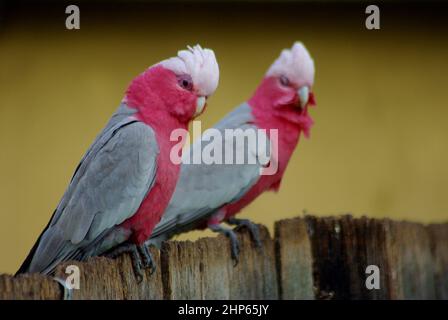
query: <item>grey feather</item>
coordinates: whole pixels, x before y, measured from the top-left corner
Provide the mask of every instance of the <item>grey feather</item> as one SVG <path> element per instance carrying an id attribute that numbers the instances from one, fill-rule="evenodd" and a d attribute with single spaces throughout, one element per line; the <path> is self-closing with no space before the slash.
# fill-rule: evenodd
<path id="1" fill-rule="evenodd" d="M 48 227 L 41 236 L 38 246 L 32 258 L 28 271 L 46 273 L 51 272 L 55 265 L 62 261 L 75 258 L 79 259 L 95 254 L 100 254 L 116 242 L 124 241 L 126 237 L 123 230 L 116 227 L 135 213 L 152 186 L 155 178 L 156 168 L 156 159 L 159 152 L 154 131 L 148 126 L 132 118 L 133 110 L 122 104 L 104 129 L 96 139 L 81 161 Z"/>

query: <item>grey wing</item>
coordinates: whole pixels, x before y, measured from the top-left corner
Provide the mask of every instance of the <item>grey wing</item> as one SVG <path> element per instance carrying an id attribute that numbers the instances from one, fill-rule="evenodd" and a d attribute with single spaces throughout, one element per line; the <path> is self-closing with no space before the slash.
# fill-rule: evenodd
<path id="1" fill-rule="evenodd" d="M 59 262 L 76 257 L 85 248 L 96 241 L 108 230 L 121 223 L 135 213 L 154 182 L 158 149 L 154 133 L 151 128 L 140 122 L 127 118 L 106 128 L 89 150 L 79 166 L 49 225 L 40 238 L 39 243 L 30 263 L 29 272 L 49 273 Z"/>
<path id="2" fill-rule="evenodd" d="M 258 180 L 260 176 L 260 164 L 182 164 L 180 176 L 173 196 L 161 220 L 152 233 L 150 243 L 158 243 L 157 238 L 163 240 L 181 232 L 187 231 L 195 227 L 200 222 L 209 217 L 224 205 L 239 200 Z M 213 127 L 222 132 L 226 129 L 233 129 L 238 128 L 242 129 L 253 128 L 251 109 L 247 104 L 242 104 Z M 195 142 L 190 151 L 191 155 L 195 148 L 202 148 Z"/>

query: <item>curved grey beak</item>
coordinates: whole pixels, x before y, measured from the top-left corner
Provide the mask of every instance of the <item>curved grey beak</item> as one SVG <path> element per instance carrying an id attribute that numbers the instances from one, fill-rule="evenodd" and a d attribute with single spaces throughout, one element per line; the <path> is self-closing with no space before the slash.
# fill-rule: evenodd
<path id="1" fill-rule="evenodd" d="M 194 116 L 197 116 L 202 113 L 203 110 L 205 106 L 206 102 L 206 97 L 202 96 L 201 96 L 197 98 L 196 106 L 196 110 Z"/>
<path id="2" fill-rule="evenodd" d="M 300 104 L 301 108 L 305 108 L 308 103 L 309 99 L 310 92 L 308 87 L 306 86 L 302 86 L 298 91 L 298 95 L 300 100 Z"/>

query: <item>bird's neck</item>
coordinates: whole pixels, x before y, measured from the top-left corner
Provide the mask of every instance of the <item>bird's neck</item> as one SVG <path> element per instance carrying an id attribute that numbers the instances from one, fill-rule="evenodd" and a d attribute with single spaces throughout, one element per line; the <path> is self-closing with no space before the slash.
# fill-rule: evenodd
<path id="1" fill-rule="evenodd" d="M 302 125 L 287 120 L 283 117 L 279 117 L 274 107 L 272 102 L 267 99 L 263 99 L 263 97 L 253 97 L 249 102 L 252 112 L 254 118 L 254 122 L 258 128 L 265 129 L 268 135 L 272 140 L 273 137 L 272 130 L 276 130 L 277 134 L 278 166 L 278 175 L 282 176 L 285 169 L 299 141 L 300 136 L 303 131 Z"/>

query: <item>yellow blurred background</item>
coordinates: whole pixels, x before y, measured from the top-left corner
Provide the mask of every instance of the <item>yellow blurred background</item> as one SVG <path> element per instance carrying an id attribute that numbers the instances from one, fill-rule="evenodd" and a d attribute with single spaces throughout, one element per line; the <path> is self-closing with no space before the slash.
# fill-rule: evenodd
<path id="1" fill-rule="evenodd" d="M 206 5 L 99 4 L 91 6 L 81 2 L 81 30 L 75 31 L 65 30 L 65 6 L 2 6 L 0 20 L 0 272 L 14 273 L 49 219 L 65 189 L 80 158 L 118 105 L 130 80 L 150 65 L 174 54 L 189 44 L 199 43 L 215 50 L 221 69 L 220 85 L 202 119 L 204 128 L 211 126 L 235 106 L 249 97 L 269 66 L 284 47 L 289 47 L 296 40 L 303 41 L 315 59 L 316 69 L 315 94 L 318 105 L 312 112 L 315 122 L 310 139 L 301 141 L 290 163 L 279 193 L 265 194 L 244 210 L 241 215 L 272 227 L 275 220 L 301 215 L 305 211 L 320 215 L 351 213 L 357 216 L 386 217 L 430 223 L 448 220 L 447 186 L 448 182 L 448 95 L 447 91 L 448 55 L 447 29 L 438 13 L 417 7 L 406 10 L 395 6 L 381 7 L 381 31 L 367 31 L 364 26 L 364 5 L 258 5 L 254 4 Z M 209 233 L 194 232 L 180 238 L 192 238 Z"/>

